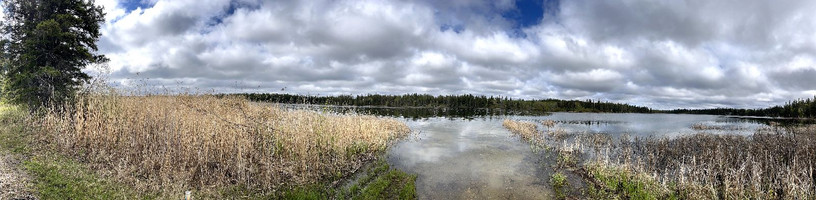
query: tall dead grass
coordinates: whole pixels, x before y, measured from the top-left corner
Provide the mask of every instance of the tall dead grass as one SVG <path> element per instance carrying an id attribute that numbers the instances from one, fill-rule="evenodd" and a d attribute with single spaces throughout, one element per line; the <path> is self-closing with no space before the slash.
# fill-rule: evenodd
<path id="1" fill-rule="evenodd" d="M 238 97 L 216 97 L 204 95 L 144 96 L 124 96 L 113 94 L 84 95 L 66 112 L 48 112 L 36 122 L 41 128 L 38 135 L 40 141 L 51 145 L 121 179 L 147 191 L 161 191 L 206 190 L 231 186 L 238 186 L 266 191 L 274 191 L 283 187 L 313 184 L 345 176 L 386 148 L 389 143 L 409 133 L 408 127 L 403 123 L 394 119 L 369 116 L 328 114 L 301 110 L 285 110 L 275 106 L 253 103 Z"/>
<path id="2" fill-rule="evenodd" d="M 733 135 L 698 134 L 672 139 L 635 139 L 631 141 L 621 141 L 614 151 L 619 153 L 611 157 L 610 163 L 638 173 L 653 174 L 657 180 L 665 184 L 673 183 L 680 194 L 691 198 L 724 199 L 813 199 L 816 195 L 816 136 L 815 132 L 801 133 L 775 132 L 768 133 L 759 132 L 749 137 Z"/>
<path id="3" fill-rule="evenodd" d="M 566 133 L 563 129 L 553 128 L 558 124 L 554 121 L 548 119 L 539 121 L 542 126 L 547 129 L 539 130 L 538 126 L 536 123 L 529 121 L 521 121 L 517 120 L 505 119 L 503 122 L 503 126 L 509 130 L 514 134 L 520 136 L 524 140 L 529 142 L 534 145 L 538 145 L 543 146 L 546 141 L 545 134 L 551 138 L 563 139 L 569 137 L 571 134 Z"/>
<path id="4" fill-rule="evenodd" d="M 751 136 L 700 133 L 676 138 L 631 138 L 624 135 L 616 140 L 605 134 L 566 134 L 570 137 L 561 137 L 551 134 L 540 140 L 527 140 L 532 143 L 553 149 L 559 156 L 559 166 L 562 158 L 578 158 L 582 161 L 568 162 L 591 183 L 601 183 L 608 182 L 591 175 L 611 170 L 625 173 L 640 180 L 654 180 L 648 183 L 658 184 L 645 186 L 650 194 L 658 198 L 680 197 L 690 199 L 814 199 L 816 195 L 816 125 L 783 128 L 779 127 L 760 129 Z M 533 123 L 507 120 L 503 124 L 513 133 L 527 135 L 546 135 L 542 132 L 536 133 L 532 128 L 518 128 L 518 124 L 526 124 L 520 127 L 535 127 Z M 621 178 L 612 184 L 626 185 Z M 620 188 L 615 185 L 606 188 Z"/>
<path id="5" fill-rule="evenodd" d="M 503 126 L 508 129 L 513 133 L 520 136 L 523 139 L 527 141 L 533 141 L 541 137 L 539 133 L 538 129 L 535 123 L 524 121 L 520 121 L 505 119 L 503 122 Z"/>

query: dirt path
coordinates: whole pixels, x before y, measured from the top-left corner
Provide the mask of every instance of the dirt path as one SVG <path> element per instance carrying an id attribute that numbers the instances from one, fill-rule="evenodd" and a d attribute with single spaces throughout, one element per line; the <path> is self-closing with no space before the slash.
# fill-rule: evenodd
<path id="1" fill-rule="evenodd" d="M 26 174 L 24 170 L 20 168 L 22 163 L 19 155 L 15 155 L 4 151 L 0 151 L 0 199 L 36 199 L 31 191 L 31 178 Z"/>

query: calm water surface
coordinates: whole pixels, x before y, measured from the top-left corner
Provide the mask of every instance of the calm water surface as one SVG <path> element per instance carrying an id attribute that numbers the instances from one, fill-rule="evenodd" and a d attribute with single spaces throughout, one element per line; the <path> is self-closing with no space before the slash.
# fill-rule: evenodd
<path id="1" fill-rule="evenodd" d="M 671 114 L 647 114 L 625 113 L 553 113 L 552 115 L 546 116 L 518 116 L 509 118 L 523 120 L 541 120 L 548 119 L 557 122 L 556 128 L 562 129 L 570 133 L 603 133 L 615 136 L 626 134 L 637 137 L 673 137 L 703 132 L 707 133 L 722 134 L 733 134 L 748 135 L 753 133 L 759 128 L 767 126 L 755 120 L 732 118 L 723 116 L 711 115 Z M 709 130 L 695 130 L 691 128 L 693 124 L 698 124 L 716 128 Z"/>
<path id="2" fill-rule="evenodd" d="M 638 137 L 672 137 L 701 132 L 721 134 L 750 134 L 764 125 L 755 121 L 708 115 L 646 114 L 559 113 L 554 113 L 548 116 L 534 116 L 484 117 L 467 120 L 459 118 L 453 119 L 441 117 L 413 120 L 405 119 L 406 123 L 418 134 L 393 146 L 388 153 L 388 160 L 391 165 L 407 172 L 417 174 L 417 193 L 420 199 L 553 199 L 553 193 L 548 183 L 553 161 L 543 152 L 533 152 L 528 144 L 515 137 L 501 125 L 504 118 L 523 120 L 539 120 L 550 119 L 558 123 L 555 128 L 574 133 L 602 133 L 618 136 L 625 134 Z M 694 130 L 690 127 L 695 124 L 721 128 L 715 130 Z"/>
<path id="3" fill-rule="evenodd" d="M 547 182 L 548 173 L 543 165 L 542 157 L 531 151 L 530 146 L 511 136 L 510 132 L 503 128 L 499 119 L 484 118 L 471 120 L 435 118 L 407 122 L 412 129 L 421 133 L 415 138 L 404 141 L 391 148 L 389 152 L 389 162 L 395 167 L 410 173 L 418 174 L 417 183 L 417 193 L 420 199 L 551 199 L 552 195 Z"/>

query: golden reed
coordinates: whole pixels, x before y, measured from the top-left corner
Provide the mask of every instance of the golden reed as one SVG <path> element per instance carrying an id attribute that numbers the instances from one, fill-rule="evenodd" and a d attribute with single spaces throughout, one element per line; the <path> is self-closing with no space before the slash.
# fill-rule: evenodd
<path id="1" fill-rule="evenodd" d="M 410 130 L 405 124 L 395 119 L 370 116 L 328 114 L 302 110 L 286 110 L 271 104 L 254 103 L 242 98 L 203 95 L 143 96 L 97 95 L 83 95 L 67 112 L 50 111 L 36 122 L 40 128 L 38 132 L 39 141 L 50 143 L 58 149 L 69 153 L 99 170 L 103 170 L 124 181 L 147 191 L 183 191 L 190 188 L 204 190 L 226 186 L 237 186 L 268 191 L 274 191 L 282 187 L 306 185 L 339 178 L 358 168 L 366 161 L 372 159 L 391 142 L 408 134 Z"/>

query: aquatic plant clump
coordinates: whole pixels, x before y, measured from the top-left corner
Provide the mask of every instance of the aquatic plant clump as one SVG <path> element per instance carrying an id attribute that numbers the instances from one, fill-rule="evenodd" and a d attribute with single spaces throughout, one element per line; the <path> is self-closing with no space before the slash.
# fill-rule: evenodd
<path id="1" fill-rule="evenodd" d="M 238 97 L 218 97 L 203 95 L 152 96 L 123 96 L 112 94 L 85 95 L 71 106 L 72 112 L 50 111 L 35 122 L 40 129 L 37 133 L 39 140 L 109 173 L 129 183 L 150 191 L 164 191 L 204 190 L 230 185 L 265 191 L 274 191 L 285 187 L 295 187 L 337 179 L 362 166 L 365 161 L 373 159 L 393 141 L 408 134 L 410 130 L 405 124 L 394 119 L 369 116 L 326 114 L 311 111 L 287 110 L 266 104 L 257 104 Z"/>
<path id="2" fill-rule="evenodd" d="M 673 139 L 636 139 L 629 141 L 621 141 L 616 150 L 618 154 L 609 158 L 613 164 L 634 172 L 653 174 L 662 184 L 674 184 L 679 194 L 695 198 L 759 199 L 778 198 L 784 199 L 793 198 L 811 199 L 816 197 L 816 142 L 816 133 L 812 132 L 791 133 L 777 129 L 772 132 L 759 132 L 749 137 L 734 135 L 697 134 Z"/>
<path id="3" fill-rule="evenodd" d="M 522 139 L 529 141 L 535 138 L 539 138 L 539 132 L 535 123 L 530 122 L 511 120 L 506 118 L 503 122 L 503 126 L 508 129 L 513 133 L 518 135 L 522 137 Z"/>
<path id="4" fill-rule="evenodd" d="M 758 130 L 755 134 L 749 136 L 701 133 L 675 138 L 631 138 L 624 135 L 616 140 L 605 134 L 570 134 L 568 138 L 550 136 L 537 141 L 526 140 L 536 145 L 541 145 L 558 153 L 560 166 L 564 163 L 572 166 L 573 171 L 594 187 L 588 188 L 589 197 L 598 198 L 631 198 L 648 197 L 661 199 L 668 198 L 713 199 L 816 199 L 816 126 L 799 126 L 786 128 L 775 127 Z M 563 155 L 581 159 L 582 161 L 560 162 Z M 509 126 L 505 125 L 512 132 L 518 132 Z M 521 123 L 512 121 L 503 124 Z"/>

